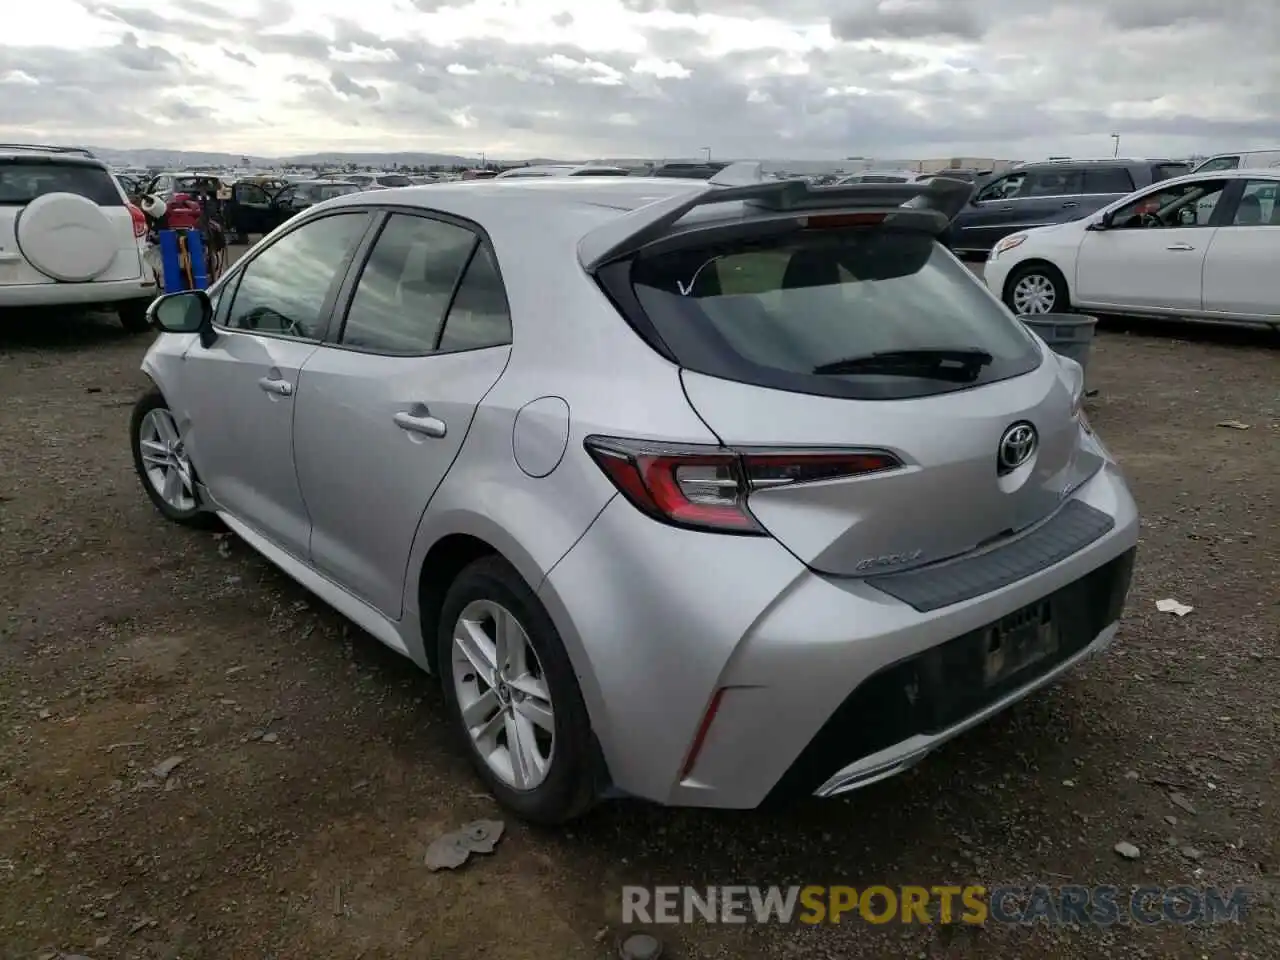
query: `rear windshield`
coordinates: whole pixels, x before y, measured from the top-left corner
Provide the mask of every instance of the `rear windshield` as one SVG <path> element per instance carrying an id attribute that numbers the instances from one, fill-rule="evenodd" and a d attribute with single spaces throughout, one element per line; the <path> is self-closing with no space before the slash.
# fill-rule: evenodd
<path id="1" fill-rule="evenodd" d="M 315 190 L 315 195 L 321 200 L 326 200 L 335 197 L 360 192 L 358 187 L 352 184 L 337 184 L 327 185 L 319 185 Z"/>
<path id="2" fill-rule="evenodd" d="M 1155 165 L 1153 172 L 1153 181 L 1158 182 L 1165 179 L 1169 179 L 1187 174 L 1191 172 L 1191 166 L 1186 163 L 1164 163 Z"/>
<path id="3" fill-rule="evenodd" d="M 412 182 L 408 176 L 400 175 L 384 175 L 377 178 L 379 183 L 384 186 L 391 187 L 402 187 L 411 186 Z"/>
<path id="4" fill-rule="evenodd" d="M 84 197 L 101 206 L 122 206 L 124 202 L 115 181 L 106 169 L 92 165 L 22 160 L 0 160 L 0 206 L 23 206 L 40 197 L 50 193 L 73 193 Z"/>
<path id="5" fill-rule="evenodd" d="M 695 371 L 732 380 L 805 393 L 862 399 L 896 399 L 935 395 L 1021 375 L 1038 367 L 1042 357 L 1031 335 L 992 298 L 969 271 L 923 231 L 847 228 L 836 230 L 807 230 L 755 241 L 739 240 L 640 257 L 631 265 L 631 282 L 638 304 L 679 364 Z M 890 371 L 871 363 L 851 373 L 825 373 L 827 365 L 887 352 L 936 350 L 986 353 L 990 357 L 960 378 L 907 366 Z"/>

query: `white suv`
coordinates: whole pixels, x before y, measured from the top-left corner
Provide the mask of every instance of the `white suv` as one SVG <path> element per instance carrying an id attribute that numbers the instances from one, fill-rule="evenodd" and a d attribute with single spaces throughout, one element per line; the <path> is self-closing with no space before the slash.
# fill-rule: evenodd
<path id="1" fill-rule="evenodd" d="M 86 150 L 64 147 L 0 144 L 0 308 L 111 306 L 116 310 L 124 327 L 133 333 L 147 330 L 146 309 L 158 293 L 155 273 L 145 261 L 146 218 L 129 200 L 108 167 Z"/>

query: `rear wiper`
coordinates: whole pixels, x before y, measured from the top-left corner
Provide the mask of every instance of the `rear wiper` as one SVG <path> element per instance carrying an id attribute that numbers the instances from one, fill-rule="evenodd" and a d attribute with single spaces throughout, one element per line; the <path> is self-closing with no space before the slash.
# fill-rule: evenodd
<path id="1" fill-rule="evenodd" d="M 993 362 L 993 356 L 988 352 L 975 348 L 922 348 L 879 352 L 832 361 L 813 368 L 813 373 L 834 375 L 859 373 L 910 376 L 934 379 L 967 381 L 975 378 L 981 368 Z"/>

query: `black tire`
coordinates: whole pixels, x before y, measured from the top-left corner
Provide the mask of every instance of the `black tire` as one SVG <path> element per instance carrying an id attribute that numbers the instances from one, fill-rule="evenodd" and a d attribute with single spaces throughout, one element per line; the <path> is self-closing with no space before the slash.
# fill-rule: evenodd
<path id="1" fill-rule="evenodd" d="M 1019 283 L 1030 277 L 1036 276 L 1043 277 L 1052 286 L 1054 295 L 1052 307 L 1044 313 L 1064 313 L 1070 310 L 1069 293 L 1065 279 L 1059 270 L 1051 264 L 1041 261 L 1033 261 L 1015 268 L 1006 280 L 1002 298 L 1007 307 L 1016 314 L 1021 313 L 1015 302 L 1014 291 Z"/>
<path id="2" fill-rule="evenodd" d="M 125 330 L 130 333 L 142 333 L 147 331 L 150 327 L 147 315 L 147 310 L 151 303 L 151 299 L 125 301 L 117 306 L 118 317 Z"/>
<path id="3" fill-rule="evenodd" d="M 437 632 L 438 664 L 446 708 L 471 762 L 493 795 L 503 806 L 526 821 L 546 825 L 560 825 L 581 815 L 593 806 L 600 794 L 598 775 L 602 765 L 573 667 L 548 612 L 517 571 L 498 555 L 478 558 L 460 572 L 446 592 Z M 554 741 L 550 769 L 540 786 L 523 792 L 507 784 L 489 768 L 473 744 L 462 718 L 453 676 L 453 629 L 465 606 L 478 599 L 498 603 L 518 619 L 539 659 L 554 709 Z"/>
<path id="4" fill-rule="evenodd" d="M 140 440 L 143 420 L 150 411 L 157 409 L 168 409 L 167 403 L 158 388 L 146 392 L 135 404 L 130 420 L 130 443 L 136 472 L 147 496 L 159 512 L 167 519 L 180 525 L 205 529 L 217 526 L 218 522 L 216 515 L 201 508 L 200 503 L 190 510 L 180 510 L 165 502 L 151 483 L 143 463 Z"/>

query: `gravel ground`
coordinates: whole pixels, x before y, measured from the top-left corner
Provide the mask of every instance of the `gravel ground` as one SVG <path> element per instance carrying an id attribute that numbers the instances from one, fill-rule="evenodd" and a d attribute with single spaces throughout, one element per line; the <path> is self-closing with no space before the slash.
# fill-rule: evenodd
<path id="1" fill-rule="evenodd" d="M 903 926 L 695 925 L 657 929 L 671 958 L 1280 957 L 1272 897 L 1277 890 L 1277 698 L 1280 674 L 1280 354 L 1269 336 L 1167 326 L 1105 330 L 1095 348 L 1092 420 L 1123 462 L 1144 513 L 1139 567 L 1118 642 L 1110 654 L 936 754 L 915 771 L 841 800 L 749 815 L 670 810 L 619 801 L 560 835 L 510 823 L 496 853 L 457 872 L 429 873 L 422 860 L 430 839 L 470 819 L 496 815 L 447 730 L 434 683 L 326 608 L 231 537 L 188 532 L 163 523 L 137 487 L 125 437 L 130 406 L 144 384 L 137 368 L 148 338 L 126 336 L 108 317 L 0 318 L 0 956 L 26 958 L 81 952 L 93 958 L 603 958 L 615 956 L 622 883 L 1064 884 L 1250 885 L 1254 904 L 1244 923 L 1197 927 Z M 1195 607 L 1185 618 L 1156 612 L 1155 601 L 1169 596 Z M 1113 852 L 1120 841 L 1139 849 L 1132 861 Z"/>

